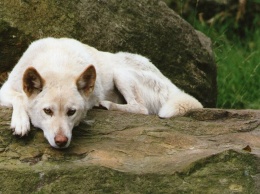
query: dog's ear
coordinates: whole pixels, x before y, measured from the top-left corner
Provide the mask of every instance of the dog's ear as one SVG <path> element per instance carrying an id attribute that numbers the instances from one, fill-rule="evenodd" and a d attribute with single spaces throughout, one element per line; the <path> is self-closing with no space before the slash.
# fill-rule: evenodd
<path id="1" fill-rule="evenodd" d="M 76 84 L 79 91 L 86 95 L 89 95 L 94 89 L 96 77 L 96 71 L 94 66 L 92 65 L 90 65 L 90 66 L 86 68 L 82 74 L 80 75 L 76 81 Z"/>
<path id="2" fill-rule="evenodd" d="M 29 97 L 33 94 L 37 94 L 41 92 L 45 81 L 44 80 L 40 75 L 35 68 L 31 67 L 29 67 L 25 72 L 23 76 L 23 89 L 27 96 Z"/>

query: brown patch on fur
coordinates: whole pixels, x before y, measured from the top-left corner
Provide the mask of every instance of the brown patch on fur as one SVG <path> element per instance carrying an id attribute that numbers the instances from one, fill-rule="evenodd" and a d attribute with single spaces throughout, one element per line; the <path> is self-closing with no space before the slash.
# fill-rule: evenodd
<path id="1" fill-rule="evenodd" d="M 76 84 L 79 91 L 86 95 L 89 95 L 94 89 L 96 77 L 96 71 L 94 66 L 92 65 L 90 65 L 90 66 L 86 68 L 84 72 L 80 75 L 76 81 Z"/>
<path id="2" fill-rule="evenodd" d="M 37 94 L 41 92 L 45 81 L 40 75 L 35 68 L 31 67 L 29 67 L 25 72 L 23 76 L 23 89 L 27 96 L 29 97 L 34 94 Z"/>

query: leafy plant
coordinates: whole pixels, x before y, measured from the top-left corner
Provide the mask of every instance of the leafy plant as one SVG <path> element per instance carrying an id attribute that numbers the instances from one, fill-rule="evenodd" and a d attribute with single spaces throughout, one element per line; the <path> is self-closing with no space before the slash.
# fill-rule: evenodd
<path id="1" fill-rule="evenodd" d="M 216 3 L 218 1 L 168 1 L 168 5 L 171 5 L 173 9 L 177 10 L 181 15 L 197 29 L 201 31 L 211 38 L 213 42 L 213 48 L 218 69 L 217 81 L 218 85 L 218 98 L 217 107 L 222 108 L 233 108 L 237 109 L 244 108 L 260 109 L 260 30 L 258 26 L 260 25 L 260 17 L 258 13 L 260 9 L 260 0 L 248 1 L 227 1 L 229 4 L 215 4 L 215 6 L 211 6 L 208 2 L 212 2 Z"/>

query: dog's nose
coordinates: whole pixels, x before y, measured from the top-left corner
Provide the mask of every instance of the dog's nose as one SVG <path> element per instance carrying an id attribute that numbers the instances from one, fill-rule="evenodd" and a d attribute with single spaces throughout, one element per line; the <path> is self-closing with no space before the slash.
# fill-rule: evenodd
<path id="1" fill-rule="evenodd" d="M 62 147 L 63 147 L 67 144 L 68 140 L 68 138 L 66 136 L 62 135 L 58 135 L 60 134 L 56 135 L 54 139 L 57 146 Z"/>

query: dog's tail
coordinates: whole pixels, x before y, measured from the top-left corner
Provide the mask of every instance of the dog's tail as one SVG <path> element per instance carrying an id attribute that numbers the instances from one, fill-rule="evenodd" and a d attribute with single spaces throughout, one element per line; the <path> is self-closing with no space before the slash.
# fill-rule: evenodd
<path id="1" fill-rule="evenodd" d="M 171 95 L 167 102 L 164 104 L 163 105 L 159 111 L 158 116 L 161 118 L 169 118 L 173 116 L 179 116 L 183 115 L 187 112 L 192 109 L 196 109 L 203 108 L 202 104 L 196 99 L 188 94 L 185 93 L 181 91 L 180 90 L 177 94 Z"/>

